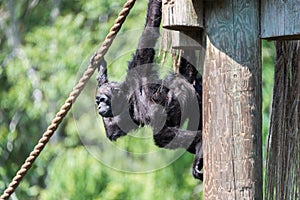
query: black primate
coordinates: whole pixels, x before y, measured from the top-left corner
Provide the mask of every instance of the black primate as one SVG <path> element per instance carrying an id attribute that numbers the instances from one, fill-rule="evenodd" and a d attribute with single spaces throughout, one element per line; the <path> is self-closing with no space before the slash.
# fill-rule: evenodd
<path id="1" fill-rule="evenodd" d="M 183 54 L 180 60 L 179 74 L 170 74 L 163 80 L 159 80 L 158 76 L 153 63 L 155 54 L 154 46 L 159 36 L 159 28 L 161 21 L 161 8 L 162 4 L 161 0 L 149 0 L 145 28 L 139 41 L 138 47 L 131 61 L 129 62 L 127 75 L 125 81 L 121 83 L 112 82 L 108 82 L 106 64 L 104 60 L 99 67 L 99 72 L 97 77 L 98 87 L 96 97 L 97 110 L 103 119 L 107 137 L 111 140 L 115 140 L 120 137 L 125 135 L 130 131 L 144 125 L 150 125 L 153 130 L 155 144 L 160 147 L 171 149 L 180 148 L 184 148 L 195 155 L 193 167 L 193 177 L 203 180 L 203 176 L 200 171 L 203 165 L 202 158 L 202 118 L 201 114 L 202 108 L 202 79 L 195 67 L 186 59 L 191 55 Z M 181 127 L 186 119 L 190 120 L 186 130 L 182 129 Z"/>

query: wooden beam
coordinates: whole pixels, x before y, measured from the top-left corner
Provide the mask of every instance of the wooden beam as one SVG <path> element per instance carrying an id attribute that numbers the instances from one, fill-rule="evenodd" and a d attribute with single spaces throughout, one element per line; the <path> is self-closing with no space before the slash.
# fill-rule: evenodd
<path id="1" fill-rule="evenodd" d="M 261 127 L 262 123 L 261 110 L 261 49 L 259 35 L 260 24 L 259 23 L 259 0 L 217 0 L 215 1 L 206 1 L 204 6 L 205 10 L 205 24 L 207 36 L 203 78 L 203 141 L 204 163 L 204 199 L 209 200 L 214 199 L 223 200 L 239 200 L 243 199 L 262 200 L 262 132 Z"/>
<path id="2" fill-rule="evenodd" d="M 172 43 L 172 48 L 177 49 L 202 49 L 202 42 L 203 34 L 202 36 L 203 31 L 196 30 L 194 31 L 171 31 Z"/>
<path id="3" fill-rule="evenodd" d="M 300 0 L 261 0 L 261 37 L 267 39 L 290 39 L 294 40 L 296 39 L 300 39 Z"/>
<path id="4" fill-rule="evenodd" d="M 162 0 L 162 15 L 163 13 L 162 20 L 163 28 L 168 29 L 173 31 L 170 31 L 172 40 L 172 48 L 177 49 L 199 49 L 202 41 L 203 25 L 203 0 Z"/>
<path id="5" fill-rule="evenodd" d="M 203 11 L 202 0 L 163 0 L 162 3 L 163 3 L 162 8 L 162 21 L 163 27 L 168 29 L 175 30 L 189 30 L 202 29 L 203 27 Z"/>

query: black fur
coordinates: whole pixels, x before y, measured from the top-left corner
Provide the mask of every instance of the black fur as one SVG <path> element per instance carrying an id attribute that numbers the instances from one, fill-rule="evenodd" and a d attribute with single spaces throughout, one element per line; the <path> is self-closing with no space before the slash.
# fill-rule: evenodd
<path id="1" fill-rule="evenodd" d="M 128 65 L 128 70 L 126 80 L 122 83 L 109 82 L 107 78 L 106 64 L 104 62 L 99 66 L 98 85 L 96 100 L 99 114 L 102 115 L 107 137 L 111 140 L 115 140 L 132 130 L 144 125 L 149 125 L 153 128 L 155 144 L 160 147 L 172 149 L 179 148 L 185 148 L 190 152 L 196 154 L 193 169 L 193 173 L 194 177 L 202 180 L 203 176 L 200 171 L 202 168 L 202 119 L 201 115 L 202 111 L 202 87 L 201 85 L 202 79 L 194 66 L 186 59 L 189 55 L 185 55 L 181 58 L 179 71 L 179 75 L 171 74 L 164 80 L 159 80 L 158 76 L 153 63 L 155 54 L 154 46 L 159 36 L 159 28 L 161 20 L 161 0 L 149 0 L 145 28 L 140 39 L 137 50 L 133 56 L 132 60 Z M 187 130 L 183 130 L 181 126 L 186 119 L 189 119 Z"/>

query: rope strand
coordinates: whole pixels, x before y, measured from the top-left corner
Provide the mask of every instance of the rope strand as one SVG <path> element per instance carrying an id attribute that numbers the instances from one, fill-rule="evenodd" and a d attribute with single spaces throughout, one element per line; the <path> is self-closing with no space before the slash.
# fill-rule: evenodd
<path id="1" fill-rule="evenodd" d="M 36 159 L 44 148 L 64 118 L 71 108 L 73 104 L 76 100 L 99 64 L 107 52 L 113 41 L 120 29 L 131 9 L 135 5 L 136 0 L 128 0 L 124 5 L 122 9 L 101 46 L 100 48 L 92 58 L 87 70 L 84 73 L 82 77 L 74 88 L 65 102 L 56 115 L 52 122 L 44 133 L 42 137 L 34 148 L 34 149 L 27 158 L 11 182 L 1 196 L 0 200 L 7 200 L 15 190 L 18 186 L 21 181 L 33 164 Z"/>

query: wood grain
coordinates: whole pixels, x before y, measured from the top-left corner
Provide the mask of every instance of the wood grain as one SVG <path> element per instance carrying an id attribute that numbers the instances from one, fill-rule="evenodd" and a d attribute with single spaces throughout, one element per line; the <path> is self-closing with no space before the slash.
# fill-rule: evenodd
<path id="1" fill-rule="evenodd" d="M 197 50 L 198 49 L 202 49 L 201 43 L 202 45 L 203 32 L 202 30 L 186 31 L 176 31 L 172 30 L 171 32 L 172 42 L 172 48 L 177 49 L 193 49 Z"/>
<path id="2" fill-rule="evenodd" d="M 203 27 L 203 11 L 202 0 L 163 0 L 162 13 L 163 14 L 162 19 L 163 27 L 168 29 L 175 30 L 189 30 L 202 29 Z"/>
<path id="3" fill-rule="evenodd" d="M 261 0 L 261 32 L 262 38 L 271 39 L 300 39 L 300 0 L 280 0 L 282 1 L 274 0 Z"/>
<path id="4" fill-rule="evenodd" d="M 203 77 L 203 135 L 204 167 L 204 199 L 229 200 L 253 199 L 258 200 L 262 199 L 262 163 L 261 140 L 261 51 L 259 35 L 259 0 L 219 0 L 217 1 L 207 1 L 204 6 L 205 10 L 206 42 L 206 50 Z"/>

